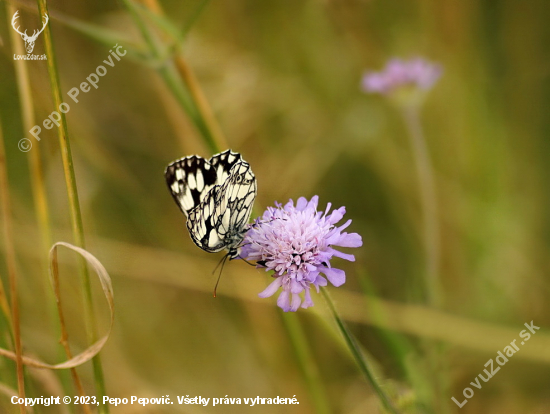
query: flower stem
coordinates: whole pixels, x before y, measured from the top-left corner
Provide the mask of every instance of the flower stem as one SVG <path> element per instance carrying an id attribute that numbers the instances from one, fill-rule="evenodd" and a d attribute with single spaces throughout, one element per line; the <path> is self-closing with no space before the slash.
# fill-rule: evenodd
<path id="1" fill-rule="evenodd" d="M 402 112 L 406 126 L 408 130 L 411 144 L 415 159 L 423 214 L 424 238 L 426 257 L 425 289 L 428 296 L 428 301 L 430 305 L 437 307 L 441 306 L 441 293 L 439 277 L 438 275 L 440 266 L 440 233 L 438 215 L 438 211 L 434 176 L 429 154 L 420 119 L 418 106 L 409 106 L 404 108 Z"/>
<path id="2" fill-rule="evenodd" d="M 381 386 L 377 381 L 374 374 L 370 368 L 355 338 L 340 317 L 330 296 L 325 287 L 320 288 L 325 299 L 339 329 L 351 353 L 359 366 L 361 372 L 374 389 L 385 409 L 392 414 L 399 414 L 399 413 L 383 390 Z"/>
<path id="3" fill-rule="evenodd" d="M 428 298 L 428 304 L 436 308 L 440 307 L 442 303 L 439 275 L 440 265 L 440 235 L 437 200 L 435 186 L 435 180 L 432 166 L 420 118 L 419 106 L 414 105 L 403 108 L 403 117 L 408 130 L 411 144 L 415 159 L 423 214 L 424 236 L 426 255 L 426 272 L 425 287 Z M 443 384 L 441 371 L 444 364 L 444 357 L 442 351 L 436 344 L 424 343 L 423 347 L 428 354 L 427 358 L 433 378 L 437 378 L 433 386 L 436 399 L 434 403 L 437 407 L 438 412 L 448 412 L 442 397 L 445 388 Z"/>
<path id="4" fill-rule="evenodd" d="M 77 187 L 65 114 L 59 110 L 61 119 L 58 134 L 70 209 L 71 225 L 75 244 L 79 247 L 85 248 L 85 240 Z M 79 261 L 79 272 L 82 284 L 87 337 L 90 342 L 95 343 L 98 337 L 97 327 L 93 304 L 93 299 L 89 274 L 86 262 L 82 257 Z M 54 103 L 57 109 L 62 104 L 62 97 L 60 84 L 50 27 L 46 25 L 44 32 L 44 40 L 47 57 L 47 63 Z M 100 356 L 96 355 L 92 361 L 97 395 L 101 401 L 106 392 L 102 366 Z M 48 14 L 46 0 L 37 0 L 41 16 Z M 99 413 L 109 413 L 108 405 L 100 405 Z"/>

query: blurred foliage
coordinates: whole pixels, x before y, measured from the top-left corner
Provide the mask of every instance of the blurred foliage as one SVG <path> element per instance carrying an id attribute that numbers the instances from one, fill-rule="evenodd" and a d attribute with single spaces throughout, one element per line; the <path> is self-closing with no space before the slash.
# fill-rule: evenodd
<path id="1" fill-rule="evenodd" d="M 352 231 L 362 234 L 364 246 L 356 252 L 356 263 L 341 263 L 349 278 L 342 290 L 418 305 L 423 273 L 422 221 L 414 163 L 400 113 L 380 97 L 363 94 L 358 86 L 364 69 L 380 69 L 388 58 L 423 56 L 444 65 L 444 74 L 424 104 L 422 119 L 436 175 L 442 243 L 441 278 L 445 293 L 444 312 L 517 332 L 531 319 L 544 332 L 550 325 L 550 215 L 550 140 L 550 119 L 545 112 L 550 103 L 550 5 L 543 0 L 379 1 L 374 0 L 236 1 L 162 0 L 170 28 L 146 15 L 145 20 L 162 41 L 162 32 L 180 30 L 182 55 L 193 69 L 233 150 L 241 152 L 258 177 L 257 212 L 276 201 L 319 194 L 322 204 L 346 205 Z M 210 295 L 216 279 L 212 272 L 220 256 L 198 251 L 188 236 L 184 220 L 165 187 L 163 169 L 171 160 L 190 154 L 211 155 L 200 134 L 159 73 L 160 58 L 148 55 L 142 35 L 121 1 L 76 2 L 52 0 L 48 3 L 62 89 L 71 109 L 67 116 L 88 248 L 110 270 L 114 286 L 117 317 L 113 333 L 102 354 L 109 396 L 201 395 L 208 397 L 298 397 L 298 407 L 262 407 L 262 413 L 316 412 L 274 299 L 257 300 L 256 295 L 269 281 L 265 274 L 239 262 L 228 263 L 215 300 Z M 54 239 L 69 241 L 69 213 L 56 131 L 43 129 L 39 142 L 23 129 L 6 0 L 0 6 L 0 110 L 6 148 L 16 238 L 24 350 L 51 362 L 60 358 L 45 289 L 47 284 L 33 205 L 28 157 L 16 145 L 24 135 L 40 147 Z M 302 325 L 332 413 L 377 412 L 377 400 L 332 329 L 311 310 L 297 312 Z M 365 324 L 371 314 L 352 319 L 350 328 L 407 405 L 433 389 L 428 360 L 413 361 L 423 355 L 425 338 Z M 550 413 L 550 369 L 548 358 L 522 359 L 519 353 L 459 411 L 487 414 Z M 506 343 L 490 352 L 467 348 L 452 340 L 444 344 L 445 369 L 440 370 L 450 388 L 438 398 L 448 407 L 440 412 L 459 412 L 450 396 L 461 400 L 462 391 Z M 67 254 L 61 276 L 71 340 L 76 350 L 86 347 L 80 294 L 74 266 Z M 135 53 L 123 57 L 77 105 L 65 93 L 88 77 L 122 38 Z M 54 111 L 45 61 L 28 62 L 37 123 Z M 8 1 L 20 10 L 22 25 L 33 29 L 38 23 L 35 3 Z M 53 381 L 29 374 L 28 395 L 46 395 Z M 145 408 L 139 412 L 214 412 L 212 408 L 176 406 Z M 12 363 L 0 358 L 0 382 L 15 388 Z M 98 285 L 94 280 L 101 330 L 109 320 Z M 0 316 L 0 347 L 10 347 L 5 321 Z M 93 389 L 89 365 L 79 369 L 88 389 Z M 17 412 L 0 393 L 0 412 Z M 0 250 L 0 277 L 6 286 L 5 258 Z M 222 412 L 242 413 L 242 406 L 223 406 Z M 89 34 L 102 27 L 102 43 Z M 315 295 L 316 307 L 325 307 L 321 295 Z M 34 53 L 44 53 L 41 37 Z M 112 412 L 136 412 L 124 406 Z M 409 367 L 420 367 L 419 379 Z M 524 347 L 535 346 L 537 335 Z"/>

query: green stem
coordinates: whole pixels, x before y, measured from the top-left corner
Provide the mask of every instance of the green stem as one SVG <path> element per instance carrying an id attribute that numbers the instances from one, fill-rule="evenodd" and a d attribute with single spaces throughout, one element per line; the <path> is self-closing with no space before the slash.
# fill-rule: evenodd
<path id="1" fill-rule="evenodd" d="M 190 66 L 178 50 L 172 60 L 192 99 L 199 115 L 197 119 L 199 128 L 202 132 L 206 143 L 212 151 L 219 152 L 228 146 L 227 140 L 201 87 L 199 82 Z M 204 8 L 210 0 L 205 0 L 199 6 L 187 24 L 182 34 L 185 35 Z M 147 7 L 154 13 L 163 14 L 162 7 L 158 0 L 148 0 L 146 3 Z"/>
<path id="2" fill-rule="evenodd" d="M 60 125 L 58 129 L 58 135 L 69 202 L 72 230 L 75 244 L 80 247 L 85 248 L 85 240 L 77 187 L 65 115 L 62 111 L 58 111 L 60 115 Z M 96 320 L 94 311 L 91 284 L 86 262 L 84 258 L 79 258 L 79 273 L 81 278 L 84 301 L 84 310 L 88 340 L 92 343 L 96 342 L 98 337 Z M 58 72 L 50 27 L 46 25 L 44 32 L 44 39 L 47 58 L 48 71 L 50 80 L 54 103 L 57 109 L 63 103 Z M 92 361 L 96 388 L 98 397 L 102 400 L 106 392 L 100 355 L 96 355 Z M 48 14 L 46 0 L 37 0 L 41 16 Z M 109 410 L 107 405 L 100 405 L 99 411 L 106 414 Z"/>
<path id="3" fill-rule="evenodd" d="M 304 332 L 295 313 L 287 313 L 281 312 L 281 317 L 285 328 L 294 350 L 308 389 L 310 395 L 310 399 L 315 408 L 315 412 L 319 414 L 326 414 L 330 413 L 329 404 L 326 398 L 326 393 L 322 384 L 317 366 L 312 354 Z"/>
<path id="4" fill-rule="evenodd" d="M 440 234 L 434 173 L 420 118 L 419 105 L 403 107 L 403 117 L 408 130 L 412 149 L 415 160 L 423 215 L 424 237 L 426 256 L 425 288 L 428 296 L 428 304 L 437 308 L 442 306 L 441 287 L 439 278 L 440 260 Z M 427 360 L 430 365 L 430 372 L 435 380 L 433 387 L 437 412 L 443 413 L 448 411 L 442 397 L 446 388 L 443 383 L 442 367 L 444 366 L 444 357 L 437 345 L 424 342 L 423 347 L 428 355 Z"/>
<path id="5" fill-rule="evenodd" d="M 217 153 L 228 146 L 225 138 L 216 120 L 197 79 L 181 55 L 177 56 L 163 62 L 157 70 L 160 75 L 181 106 L 191 119 L 210 151 Z M 164 55 L 160 48 L 159 41 L 153 35 L 132 0 L 122 0 L 131 15 L 147 44 L 154 60 L 162 61 Z M 153 13 L 161 12 L 160 5 L 155 1 L 150 1 L 146 3 Z"/>
<path id="6" fill-rule="evenodd" d="M 437 203 L 433 170 L 420 119 L 418 106 L 408 106 L 403 109 L 403 116 L 408 130 L 416 165 L 421 200 L 422 208 L 424 231 L 424 239 L 426 255 L 426 278 L 425 283 L 429 304 L 438 307 L 441 305 L 441 293 L 439 277 L 438 275 L 440 266 L 440 234 Z"/>
<path id="7" fill-rule="evenodd" d="M 36 144 L 32 150 L 28 152 L 31 187 L 33 196 L 34 208 L 42 242 L 41 255 L 41 262 L 44 270 L 43 287 L 47 300 L 49 321 L 51 322 L 51 326 L 59 333 L 59 327 L 56 323 L 55 300 L 49 284 L 48 273 L 48 253 L 52 242 L 50 216 L 48 205 L 48 200 L 42 164 L 41 146 Z M 22 121 L 24 130 L 28 131 L 36 124 L 34 113 L 34 105 L 28 69 L 28 62 L 23 60 L 15 60 L 14 65 Z M 10 31 L 10 37 L 14 51 L 18 56 L 27 53 L 23 48 L 23 44 L 15 31 Z M 12 16 L 16 11 L 15 5 L 7 4 L 8 16 Z"/>
<path id="8" fill-rule="evenodd" d="M 184 87 L 179 80 L 174 66 L 170 62 L 162 61 L 164 57 L 163 53 L 159 50 L 158 42 L 150 31 L 136 6 L 131 0 L 121 0 L 131 16 L 144 39 L 151 54 L 151 60 L 162 63 L 156 68 L 161 77 L 175 97 L 178 102 L 191 118 L 196 125 L 198 114 L 196 109 L 193 105 L 192 101 Z"/>
<path id="9" fill-rule="evenodd" d="M 212 0 L 202 0 L 192 13 L 189 19 L 185 22 L 183 27 L 181 33 L 182 38 L 184 38 L 190 30 L 191 28 L 198 19 L 203 12 L 206 7 L 210 2 Z M 156 0 L 152 0 L 153 4 L 157 4 L 160 9 L 160 4 Z"/>
<path id="10" fill-rule="evenodd" d="M 30 178 L 35 213 L 42 245 L 40 258 L 43 269 L 43 275 L 42 279 L 50 326 L 57 338 L 61 336 L 60 327 L 58 322 L 54 296 L 49 282 L 48 263 L 48 253 L 52 243 L 52 235 L 47 193 L 42 163 L 42 152 L 41 145 L 36 145 L 28 153 Z M 35 110 L 28 68 L 28 62 L 23 60 L 15 60 L 14 64 L 20 107 L 21 117 L 24 131 L 30 131 L 36 123 Z M 18 56 L 26 53 L 18 35 L 15 31 L 9 31 L 13 49 Z M 65 372 L 61 372 L 60 376 L 65 390 L 70 394 L 69 379 Z M 8 13 L 6 17 L 13 16 L 17 9 L 11 3 L 6 5 Z M 63 358 L 63 350 L 58 348 L 59 358 Z"/>
<path id="11" fill-rule="evenodd" d="M 399 413 L 383 390 L 377 381 L 364 356 L 355 338 L 344 323 L 344 322 L 340 317 L 329 294 L 325 288 L 321 286 L 321 290 L 330 310 L 341 333 L 351 353 L 359 366 L 361 372 L 374 389 L 385 409 L 392 414 L 397 414 Z"/>

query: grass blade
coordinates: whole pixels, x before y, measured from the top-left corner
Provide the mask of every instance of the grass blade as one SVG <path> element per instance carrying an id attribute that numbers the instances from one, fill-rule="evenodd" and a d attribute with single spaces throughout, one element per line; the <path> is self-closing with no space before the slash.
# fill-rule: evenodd
<path id="1" fill-rule="evenodd" d="M 186 91 L 185 95 L 191 99 L 191 104 L 182 105 L 195 124 L 197 128 L 201 133 L 205 143 L 212 152 L 219 152 L 228 147 L 227 141 L 219 125 L 196 77 L 182 55 L 177 52 L 178 54 L 172 58 L 172 63 L 176 69 L 179 77 L 185 85 Z M 133 17 L 152 52 L 157 59 L 161 58 L 163 54 L 157 41 L 141 16 L 138 7 L 130 0 L 123 0 L 123 2 Z M 175 94 L 179 101 L 183 103 L 181 97 L 176 94 L 177 89 L 174 88 L 178 82 L 173 77 L 173 73 L 163 70 L 160 73 L 166 83 Z M 154 0 L 149 0 L 146 4 L 152 13 L 163 14 L 160 4 Z"/>
<path id="2" fill-rule="evenodd" d="M 63 163 L 63 167 L 69 201 L 71 224 L 74 239 L 77 246 L 84 248 L 85 243 L 82 219 L 80 208 L 75 174 L 74 170 L 65 114 L 60 111 L 61 115 L 60 126 L 58 130 L 58 135 Z M 94 311 L 90 281 L 85 259 L 81 259 L 79 269 L 84 299 L 84 308 L 87 336 L 91 342 L 95 342 L 97 338 L 97 330 Z M 62 102 L 60 85 L 51 31 L 47 24 L 44 31 L 44 38 L 46 53 L 48 57 L 47 63 L 53 98 L 56 107 L 59 108 Z M 93 368 L 98 397 L 101 399 L 106 393 L 100 356 L 96 355 L 93 360 Z M 40 14 L 44 15 L 48 13 L 46 0 L 38 0 Z M 108 412 L 108 406 L 101 405 L 100 412 Z"/>

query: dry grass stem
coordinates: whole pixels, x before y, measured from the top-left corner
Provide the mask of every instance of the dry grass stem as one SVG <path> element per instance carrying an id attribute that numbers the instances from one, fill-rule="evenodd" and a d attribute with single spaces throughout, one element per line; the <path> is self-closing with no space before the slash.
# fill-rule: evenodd
<path id="1" fill-rule="evenodd" d="M 18 394 L 20 398 L 25 398 L 25 390 L 20 322 L 17 285 L 18 281 L 16 257 L 12 227 L 11 205 L 10 200 L 9 183 L 4 145 L 2 121 L 0 118 L 0 186 L 2 218 L 3 226 L 4 245 L 8 276 L 11 305 L 11 324 L 15 349 L 14 360 L 16 361 L 17 373 Z M 20 412 L 23 414 L 25 410 L 24 406 L 20 406 Z"/>
<path id="2" fill-rule="evenodd" d="M 23 356 L 22 359 L 23 364 L 36 368 L 53 369 L 57 370 L 74 368 L 94 358 L 101 350 L 109 338 L 112 327 L 114 323 L 114 299 L 111 279 L 107 271 L 100 261 L 87 251 L 77 246 L 64 242 L 56 242 L 50 250 L 50 274 L 55 293 L 59 311 L 60 319 L 64 321 L 61 305 L 61 299 L 59 295 L 59 271 L 57 251 L 59 247 L 63 246 L 79 254 L 94 270 L 98 277 L 108 305 L 110 313 L 110 318 L 109 327 L 107 333 L 84 351 L 64 362 L 53 365 L 45 363 L 37 359 Z M 7 350 L 0 348 L 0 354 L 13 360 L 17 359 L 17 355 Z"/>

